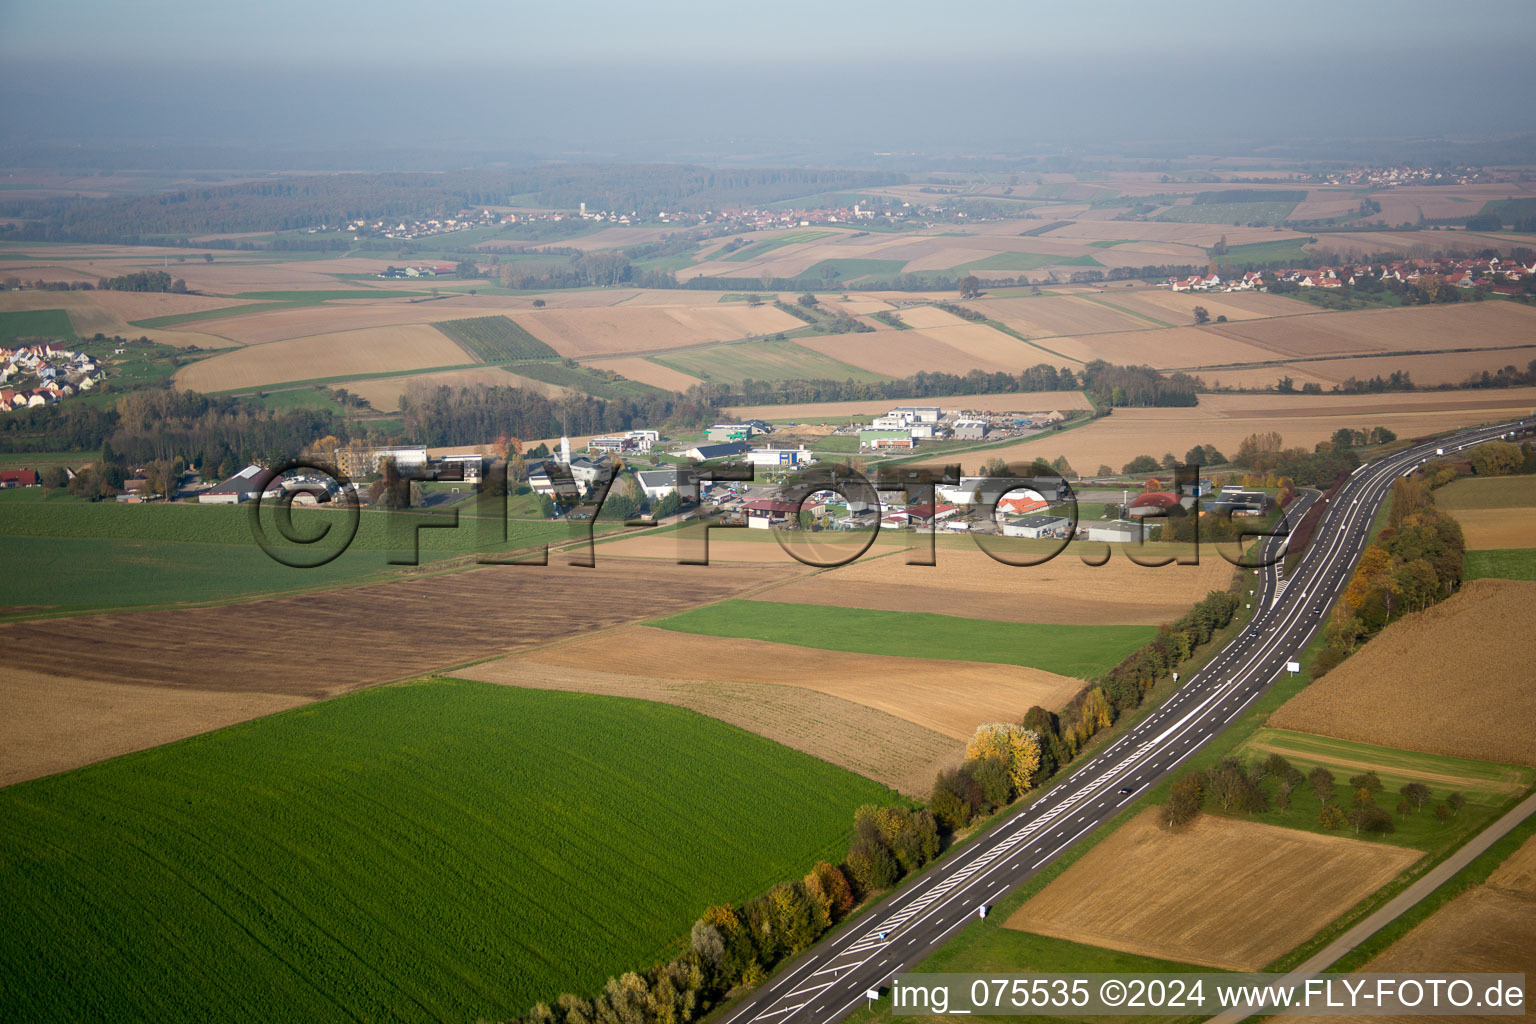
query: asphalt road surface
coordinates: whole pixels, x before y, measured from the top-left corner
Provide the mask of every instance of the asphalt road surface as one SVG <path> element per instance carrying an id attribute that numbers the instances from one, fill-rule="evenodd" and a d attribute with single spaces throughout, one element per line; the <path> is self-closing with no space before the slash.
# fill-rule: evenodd
<path id="1" fill-rule="evenodd" d="M 866 1003 L 868 992 L 884 988 L 896 974 L 910 969 L 989 907 L 1109 819 L 1217 735 L 1285 672 L 1322 624 L 1366 546 L 1373 520 L 1393 481 L 1434 456 L 1437 446 L 1447 450 L 1498 437 L 1512 424 L 1468 431 L 1362 466 L 1333 496 L 1304 556 L 1288 576 L 1280 570 L 1288 536 L 1270 536 L 1261 543 L 1270 565 L 1253 574 L 1255 612 L 1248 626 L 1200 671 L 1185 681 L 1168 701 L 1092 760 L 1078 768 L 1035 802 L 1004 820 L 866 912 L 855 924 L 811 948 L 721 1018 L 725 1024 L 776 1024 L 838 1021 Z M 1293 525 L 1320 495 L 1305 491 L 1286 513 Z"/>

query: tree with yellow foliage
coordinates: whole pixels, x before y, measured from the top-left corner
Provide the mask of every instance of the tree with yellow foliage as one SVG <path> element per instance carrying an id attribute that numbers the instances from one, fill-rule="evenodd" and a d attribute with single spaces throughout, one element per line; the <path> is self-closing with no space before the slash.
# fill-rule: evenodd
<path id="1" fill-rule="evenodd" d="M 1014 723 L 987 723 L 979 726 L 967 746 L 967 759 L 996 758 L 1007 766 L 1009 776 L 1017 792 L 1022 793 L 1032 788 L 1040 766 L 1040 745 L 1038 735 Z"/>

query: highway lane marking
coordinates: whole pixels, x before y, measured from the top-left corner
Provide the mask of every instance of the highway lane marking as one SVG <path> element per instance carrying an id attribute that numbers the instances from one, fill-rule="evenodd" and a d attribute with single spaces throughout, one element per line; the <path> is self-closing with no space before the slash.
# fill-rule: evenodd
<path id="1" fill-rule="evenodd" d="M 1001 854 L 1019 843 L 1064 810 L 1105 786 L 1108 780 L 1123 774 L 1129 770 L 1137 770 L 1139 761 L 1146 760 L 1149 764 L 1153 759 L 1150 755 L 1154 754 L 1157 742 L 1145 743 L 1131 754 L 1121 765 L 1117 766 L 1096 780 L 1089 780 L 1076 791 L 1070 794 L 1068 799 L 1047 815 L 1026 827 L 994 844 L 992 849 L 977 859 L 944 883 L 938 886 L 918 902 L 925 906 L 933 902 L 939 896 L 953 892 L 958 895 L 971 888 L 975 881 L 979 881 L 989 875 L 998 867 L 1006 866 L 1022 849 L 1004 858 L 1001 863 L 992 867 L 987 867 Z M 1288 637 L 1297 625 L 1317 617 L 1315 609 L 1307 616 L 1296 622 L 1296 612 L 1305 606 L 1299 605 L 1284 617 L 1285 631 L 1272 641 L 1267 638 L 1259 642 L 1260 654 L 1250 658 L 1233 679 L 1226 680 L 1201 703 L 1199 707 L 1203 708 L 1211 704 L 1212 698 L 1216 698 L 1218 703 L 1258 681 L 1258 677 L 1247 678 L 1253 674 L 1254 663 L 1271 654 L 1276 646 L 1275 641 L 1283 641 Z M 1341 554 L 1339 549 L 1343 538 L 1337 536 L 1335 540 L 1319 558 L 1321 563 L 1317 568 L 1318 572 L 1326 573 L 1329 565 L 1337 560 Z M 952 900 L 944 899 L 931 911 L 919 920 L 924 922 L 935 913 L 949 906 Z M 1179 728 L 1190 718 L 1187 714 L 1183 720 L 1164 732 L 1160 738 L 1165 738 L 1175 731 L 1186 731 Z M 1210 673 L 1201 673 L 1191 678 L 1186 693 L 1191 697 L 1195 695 L 1194 683 L 1199 678 Z M 1345 528 L 1346 536 L 1357 537 L 1360 531 L 1357 523 Z M 1190 750 L 1175 760 L 1165 771 L 1170 770 L 1196 749 L 1192 744 Z M 1253 692 L 1243 703 L 1249 702 L 1266 688 L 1273 680 L 1257 688 Z M 1383 474 L 1370 474 L 1371 482 L 1378 485 L 1388 478 Z M 1095 826 L 1091 824 L 1059 848 L 1056 852 L 1073 842 L 1084 832 Z M 1106 755 L 1126 739 L 1136 734 L 1132 733 L 1124 737 L 1105 751 Z M 855 951 L 860 944 L 856 942 L 853 946 L 846 949 L 837 956 L 843 956 Z M 1193 744 L 1197 736 L 1185 735 L 1180 742 Z M 1349 514 L 1352 508 L 1343 514 L 1344 522 L 1349 523 L 1356 516 Z M 1027 810 L 1013 820 L 1018 822 L 1030 812 Z M 982 877 L 970 882 L 970 876 L 975 875 L 979 870 Z M 1210 737 L 1198 733 L 1198 739 L 1202 743 Z M 910 920 L 910 913 L 904 913 L 896 916 Z M 1303 569 L 1307 568 L 1309 560 L 1304 557 L 1302 565 Z M 1212 723 L 1204 722 L 1201 728 L 1208 729 Z M 1223 655 L 1219 662 L 1224 664 L 1227 656 Z M 867 963 L 869 958 L 864 959 L 857 966 Z M 999 885 L 1001 881 L 995 881 L 992 887 Z M 915 905 L 908 910 L 919 909 Z M 1044 803 L 1043 799 L 1036 807 Z M 967 920 L 963 916 L 960 921 Z"/>

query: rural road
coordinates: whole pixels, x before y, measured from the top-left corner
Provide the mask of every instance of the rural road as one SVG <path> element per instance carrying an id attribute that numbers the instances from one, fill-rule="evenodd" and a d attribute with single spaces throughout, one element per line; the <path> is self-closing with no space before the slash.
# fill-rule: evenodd
<path id="1" fill-rule="evenodd" d="M 1264 551 L 1276 562 L 1257 573 L 1254 616 L 1246 628 L 1156 710 L 1087 764 L 1080 766 L 1031 805 L 1010 816 L 871 908 L 852 925 L 808 950 L 721 1017 L 721 1024 L 775 1024 L 838 1021 L 866 1002 L 866 992 L 886 986 L 895 975 L 913 967 L 958 930 L 1107 820 L 1217 735 L 1277 679 L 1318 630 L 1365 547 L 1376 512 L 1396 479 L 1435 454 L 1435 450 L 1493 439 L 1512 428 L 1509 424 L 1463 432 L 1451 438 L 1411 448 L 1358 469 L 1331 500 L 1307 550 L 1287 579 L 1279 562 L 1289 537 L 1277 536 L 1264 540 Z M 1291 506 L 1291 515 L 1301 515 L 1319 495 L 1309 491 Z"/>
<path id="2" fill-rule="evenodd" d="M 1326 970 L 1367 939 L 1424 899 L 1496 842 L 1536 812 L 1536 793 L 1524 800 L 1376 911 L 1285 976 L 1278 984 L 1300 984 L 1310 977 Z M 1229 1011 L 1209 1019 L 1208 1024 L 1235 1024 L 1255 1014 L 1251 1011 Z"/>

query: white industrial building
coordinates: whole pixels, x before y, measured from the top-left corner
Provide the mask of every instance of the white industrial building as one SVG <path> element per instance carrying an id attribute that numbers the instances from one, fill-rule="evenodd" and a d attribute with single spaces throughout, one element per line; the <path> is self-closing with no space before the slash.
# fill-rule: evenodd
<path id="1" fill-rule="evenodd" d="M 1041 514 L 1005 520 L 1000 528 L 1004 536 L 1031 538 L 1039 538 L 1065 535 L 1071 529 L 1071 521 L 1064 517 Z"/>

